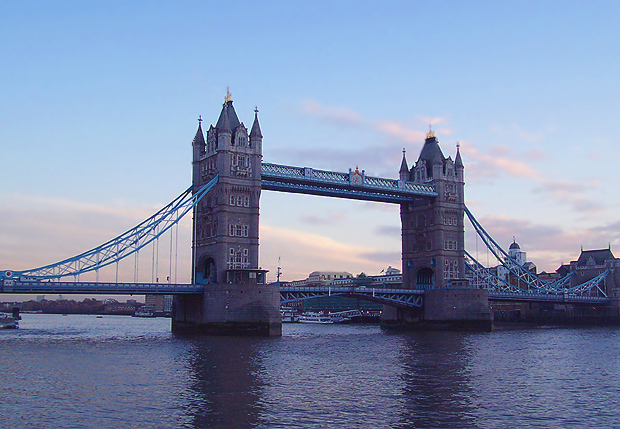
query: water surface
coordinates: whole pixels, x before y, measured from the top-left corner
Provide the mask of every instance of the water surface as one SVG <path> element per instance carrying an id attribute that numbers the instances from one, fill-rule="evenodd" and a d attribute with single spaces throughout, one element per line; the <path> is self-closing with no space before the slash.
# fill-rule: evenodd
<path id="1" fill-rule="evenodd" d="M 389 333 L 374 325 L 318 325 L 284 324 L 282 338 L 179 337 L 170 332 L 170 319 L 146 319 L 117 316 L 38 315 L 24 314 L 18 330 L 0 330 L 1 427 L 60 428 L 181 428 L 418 428 L 617 427 L 620 416 L 620 330 L 616 328 L 542 328 L 474 333 L 443 332 Z"/>

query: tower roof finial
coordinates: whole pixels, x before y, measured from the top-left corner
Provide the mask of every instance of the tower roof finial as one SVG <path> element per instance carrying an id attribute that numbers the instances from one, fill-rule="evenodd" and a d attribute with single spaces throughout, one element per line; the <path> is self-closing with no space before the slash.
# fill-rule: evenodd
<path id="1" fill-rule="evenodd" d="M 201 123 L 202 121 L 201 115 L 199 115 L 198 122 Z"/>
<path id="2" fill-rule="evenodd" d="M 225 99 L 225 103 L 226 102 L 232 101 L 232 98 L 229 90 L 229 86 L 227 86 L 227 91 Z"/>
<path id="3" fill-rule="evenodd" d="M 429 124 L 429 130 L 426 137 L 428 138 L 432 138 L 436 137 L 434 131 L 432 129 L 432 124 Z"/>

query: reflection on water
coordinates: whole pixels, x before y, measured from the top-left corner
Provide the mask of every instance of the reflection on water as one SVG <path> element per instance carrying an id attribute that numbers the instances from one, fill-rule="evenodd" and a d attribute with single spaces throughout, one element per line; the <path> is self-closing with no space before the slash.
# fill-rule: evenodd
<path id="1" fill-rule="evenodd" d="M 474 407 L 471 400 L 473 393 L 470 382 L 471 374 L 468 370 L 471 354 L 465 344 L 466 335 L 472 334 L 445 332 L 416 332 L 406 336 L 406 342 L 401 351 L 400 362 L 403 368 L 405 406 L 401 413 L 402 421 L 393 427 L 407 428 L 412 427 L 473 427 L 475 422 Z"/>
<path id="2" fill-rule="evenodd" d="M 614 427 L 620 415 L 620 330 L 613 328 L 563 329 L 535 329 L 479 333 L 420 332 L 410 333 L 385 333 L 378 326 L 340 325 L 285 325 L 282 338 L 179 337 L 170 333 L 170 320 L 117 317 L 25 315 L 18 331 L 0 331 L 1 427 L 68 428 L 107 428 L 130 427 L 153 428 L 316 428 L 400 428 L 455 427 L 507 428 L 512 427 Z"/>
<path id="3" fill-rule="evenodd" d="M 196 428 L 240 428 L 257 427 L 261 410 L 259 400 L 261 394 L 261 380 L 260 375 L 263 371 L 257 349 L 261 348 L 261 339 L 217 337 L 192 339 L 192 346 L 188 351 L 188 359 L 191 376 L 188 388 L 193 392 L 191 404 L 186 410 Z"/>

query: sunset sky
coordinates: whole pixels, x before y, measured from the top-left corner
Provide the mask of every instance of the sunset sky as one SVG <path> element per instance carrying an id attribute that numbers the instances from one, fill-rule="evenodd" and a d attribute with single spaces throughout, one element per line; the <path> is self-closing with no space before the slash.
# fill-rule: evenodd
<path id="1" fill-rule="evenodd" d="M 465 166 L 466 202 L 475 216 L 499 243 L 508 249 L 513 236 L 540 270 L 552 271 L 579 256 L 580 249 L 608 248 L 620 257 L 620 115 L 620 2 L 614 1 L 263 1 L 259 2 L 157 1 L 26 1 L 0 1 L 0 159 L 0 269 L 29 269 L 73 256 L 124 232 L 172 200 L 191 184 L 191 143 L 201 114 L 206 128 L 216 121 L 229 86 L 239 119 L 250 127 L 258 105 L 266 162 L 342 171 L 359 166 L 367 175 L 397 178 L 404 147 L 409 165 L 417 159 L 430 123 L 446 156 L 455 156 L 458 141 Z M 261 200 L 261 263 L 273 281 L 280 256 L 284 280 L 302 279 L 315 269 L 377 274 L 389 265 L 400 268 L 400 223 L 398 206 L 264 191 Z M 181 227 L 178 282 L 189 281 L 189 221 Z M 486 253 L 468 229 L 467 248 L 486 263 Z M 151 279 L 149 258 L 142 272 L 146 281 Z M 168 243 L 159 247 L 167 255 Z"/>

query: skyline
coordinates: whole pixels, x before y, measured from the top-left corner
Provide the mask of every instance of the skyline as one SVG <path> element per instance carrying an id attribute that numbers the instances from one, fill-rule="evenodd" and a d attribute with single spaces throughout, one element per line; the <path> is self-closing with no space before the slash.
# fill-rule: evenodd
<path id="1" fill-rule="evenodd" d="M 228 86 L 240 120 L 250 127 L 256 105 L 262 130 L 264 161 L 338 171 L 358 168 L 373 176 L 397 178 L 404 147 L 409 166 L 416 161 L 430 124 L 438 137 L 444 155 L 455 157 L 457 142 L 465 164 L 466 204 L 489 233 L 507 250 L 513 236 L 540 270 L 552 271 L 579 256 L 580 249 L 613 248 L 620 244 L 620 205 L 617 196 L 619 73 L 617 19 L 620 6 L 613 2 L 474 2 L 465 4 L 392 1 L 380 7 L 352 2 L 294 4 L 283 2 L 208 4 L 45 2 L 0 4 L 2 29 L 8 67 L 0 69 L 4 95 L 0 107 L 0 144 L 4 162 L 0 183 L 0 269 L 29 269 L 76 255 L 124 232 L 155 212 L 189 186 L 191 178 L 191 145 L 200 114 L 206 125 L 216 122 Z M 398 206 L 265 191 L 261 196 L 260 259 L 274 281 L 278 257 L 282 256 L 283 280 L 301 279 L 316 269 L 376 274 L 389 265 L 400 268 L 400 222 Z M 468 228 L 468 251 L 475 252 L 475 243 Z"/>

